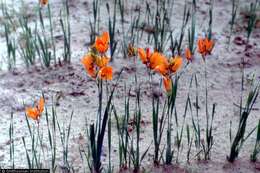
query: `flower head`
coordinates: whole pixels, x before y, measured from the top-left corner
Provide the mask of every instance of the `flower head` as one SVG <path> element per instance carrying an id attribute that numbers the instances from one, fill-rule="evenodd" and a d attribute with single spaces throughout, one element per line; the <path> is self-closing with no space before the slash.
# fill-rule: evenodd
<path id="1" fill-rule="evenodd" d="M 48 0 L 40 0 L 40 4 L 43 5 L 43 6 L 48 4 Z"/>
<path id="2" fill-rule="evenodd" d="M 102 35 L 96 38 L 94 46 L 98 52 L 103 54 L 108 50 L 109 42 L 110 36 L 109 38 L 109 33 L 107 32 L 103 32 Z"/>
<path id="3" fill-rule="evenodd" d="M 111 66 L 107 66 L 102 68 L 101 68 L 98 73 L 99 78 L 103 80 L 112 80 L 113 74 L 113 68 Z"/>
<path id="4" fill-rule="evenodd" d="M 207 38 L 199 38 L 198 41 L 197 45 L 198 47 L 198 52 L 204 57 L 207 55 L 211 54 L 212 51 L 214 47 L 214 41 Z"/>
<path id="5" fill-rule="evenodd" d="M 85 55 L 82 59 L 81 62 L 83 65 L 88 74 L 93 78 L 95 78 L 96 74 L 95 63 L 95 58 L 90 54 Z"/>
<path id="6" fill-rule="evenodd" d="M 203 38 L 199 38 L 197 44 L 198 48 L 198 52 L 203 55 L 205 54 L 206 50 L 205 44 L 204 43 L 204 39 Z"/>
<path id="7" fill-rule="evenodd" d="M 28 117 L 33 118 L 31 119 L 36 120 L 38 121 L 44 109 L 44 102 L 45 102 L 43 97 L 41 97 L 38 103 L 33 107 L 27 107 L 25 111 Z"/>

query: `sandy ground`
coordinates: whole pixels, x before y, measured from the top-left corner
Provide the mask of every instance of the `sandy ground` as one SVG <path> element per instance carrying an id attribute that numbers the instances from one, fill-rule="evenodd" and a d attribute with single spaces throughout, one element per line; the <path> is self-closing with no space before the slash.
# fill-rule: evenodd
<path id="1" fill-rule="evenodd" d="M 87 141 L 85 132 L 86 124 L 90 124 L 96 118 L 97 102 L 97 91 L 95 82 L 87 76 L 79 60 L 87 50 L 87 45 L 89 41 L 89 18 L 92 14 L 91 1 L 76 0 L 70 1 L 72 36 L 72 65 L 60 65 L 48 69 L 44 69 L 38 65 L 25 70 L 24 65 L 19 65 L 12 73 L 4 70 L 0 73 L 0 125 L 1 136 L 0 141 L 0 167 L 9 167 L 9 135 L 8 131 L 11 111 L 14 113 L 15 155 L 15 162 L 17 167 L 25 167 L 27 163 L 21 137 L 29 135 L 24 114 L 24 105 L 29 105 L 44 92 L 48 108 L 52 106 L 52 98 L 60 98 L 57 103 L 57 115 L 61 122 L 67 122 L 67 118 L 73 109 L 74 113 L 70 142 L 69 159 L 77 172 L 83 172 L 84 167 L 88 167 L 86 162 L 82 163 L 79 154 L 79 146 Z M 252 135 L 245 144 L 236 162 L 232 165 L 226 161 L 226 157 L 229 153 L 230 146 L 229 133 L 230 121 L 233 121 L 232 131 L 235 132 L 239 118 L 238 109 L 233 103 L 239 103 L 241 76 L 241 58 L 245 57 L 246 91 L 247 93 L 250 80 L 255 73 L 256 79 L 260 79 L 260 31 L 258 27 L 254 32 L 250 40 L 250 48 L 244 52 L 246 37 L 244 29 L 243 15 L 239 15 L 239 21 L 235 28 L 236 32 L 232 37 L 230 47 L 226 46 L 229 34 L 229 22 L 231 10 L 231 2 L 227 0 L 217 0 L 214 5 L 213 36 L 216 42 L 212 56 L 208 57 L 207 66 L 209 81 L 209 104 L 217 103 L 215 120 L 213 124 L 214 144 L 210 162 L 196 162 L 194 147 L 191 156 L 192 160 L 190 164 L 186 164 L 186 134 L 184 138 L 183 150 L 179 160 L 181 168 L 171 169 L 165 168 L 167 173 L 175 170 L 180 172 L 203 173 L 215 172 L 220 173 L 226 172 L 235 173 L 252 173 L 260 171 L 260 163 L 250 163 L 249 157 L 253 149 L 256 133 Z M 123 112 L 124 83 L 129 88 L 134 86 L 134 75 L 137 74 L 138 80 L 143 86 L 141 91 L 142 97 L 143 120 L 146 124 L 142 127 L 141 142 L 143 152 L 152 142 L 151 111 L 151 93 L 149 89 L 149 81 L 145 67 L 138 61 L 134 64 L 133 59 L 123 58 L 121 47 L 115 54 L 115 61 L 111 63 L 115 70 L 115 78 L 123 67 L 127 67 L 121 77 L 114 100 L 115 105 L 119 111 Z M 204 66 L 200 56 L 196 53 L 194 62 L 185 69 L 180 81 L 176 106 L 178 111 L 178 116 L 182 119 L 190 79 L 193 73 L 197 73 L 199 81 L 200 119 L 201 126 L 205 128 L 205 110 L 204 87 Z M 199 0 L 197 15 L 197 32 L 200 36 L 207 27 L 206 19 L 208 19 L 207 11 L 210 5 L 207 0 Z M 184 1 L 176 0 L 171 21 L 174 29 L 179 30 L 183 12 Z M 137 16 L 136 7 L 140 7 L 142 15 L 144 13 L 145 3 L 127 0 L 126 15 L 126 26 L 129 26 L 131 14 Z M 260 103 L 259 98 L 248 120 L 248 130 L 255 127 L 260 117 Z M 116 167 L 118 163 L 118 151 L 117 140 L 113 140 L 112 150 L 112 161 Z M 107 30 L 107 16 L 104 4 L 101 8 L 101 31 Z M 55 16 L 59 16 L 60 0 L 53 0 L 51 3 Z M 143 163 L 144 167 L 149 168 L 152 162 L 153 147 Z M 58 26 L 55 33 L 57 43 L 61 47 L 61 32 Z M 113 124 L 113 139 L 117 139 L 115 124 Z M 28 8 L 33 8 L 36 3 L 28 0 Z M 191 114 L 187 115 L 186 123 L 191 125 Z M 44 130 L 47 126 L 44 119 L 40 127 Z M 147 46 L 145 39 L 137 46 Z M 159 76 L 155 75 L 154 82 L 159 83 Z M 1 50 L 1 58 L 5 56 L 5 50 Z M 4 38 L 0 38 L 2 48 L 4 45 Z M 107 161 L 105 154 L 102 159 L 106 165 Z M 121 28 L 119 20 L 116 27 Z M 164 93 L 162 92 L 161 100 L 163 101 Z M 61 157 L 58 164 L 62 166 Z M 106 143 L 103 151 L 107 151 Z M 161 172 L 156 169 L 152 172 Z M 135 97 L 131 97 L 133 103 Z M 152 5 L 156 4 L 151 0 Z M 242 1 L 243 5 L 248 4 Z M 120 30 L 118 35 L 122 35 Z M 173 130 L 173 134 L 177 133 Z"/>

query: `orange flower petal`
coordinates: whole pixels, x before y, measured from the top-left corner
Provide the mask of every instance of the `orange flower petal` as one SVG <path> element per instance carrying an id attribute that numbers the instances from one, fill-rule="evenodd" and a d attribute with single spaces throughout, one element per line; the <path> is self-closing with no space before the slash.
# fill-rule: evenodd
<path id="1" fill-rule="evenodd" d="M 103 41 L 106 43 L 108 43 L 110 39 L 109 33 L 106 31 L 107 32 L 103 32 L 102 37 Z"/>
<path id="2" fill-rule="evenodd" d="M 151 53 L 150 49 L 148 48 L 146 48 L 146 53 L 147 61 L 150 61 Z"/>
<path id="3" fill-rule="evenodd" d="M 176 57 L 170 59 L 170 69 L 174 74 L 176 72 L 181 68 L 183 60 L 182 61 L 182 57 L 178 56 L 174 56 Z"/>
<path id="4" fill-rule="evenodd" d="M 171 78 L 163 76 L 163 81 L 164 87 L 167 92 L 170 92 L 172 89 L 172 82 Z"/>
<path id="5" fill-rule="evenodd" d="M 210 54 L 213 49 L 214 45 L 214 44 L 213 40 L 209 40 L 207 37 L 204 42 L 205 42 L 205 45 L 207 53 Z"/>
<path id="6" fill-rule="evenodd" d="M 84 66 L 84 67 L 87 72 L 91 77 L 95 78 L 96 74 L 96 72 L 94 64 L 95 60 L 94 57 L 93 57 L 89 54 L 85 55 L 82 59 L 81 62 Z"/>
<path id="7" fill-rule="evenodd" d="M 143 64 L 146 64 L 148 60 L 146 54 L 145 50 L 141 48 L 138 48 L 138 54 Z"/>
<path id="8" fill-rule="evenodd" d="M 37 106 L 37 108 L 40 114 L 43 112 L 44 108 L 44 104 L 45 102 L 43 97 L 41 97 Z"/>
<path id="9" fill-rule="evenodd" d="M 108 66 L 101 68 L 99 71 L 98 75 L 100 79 L 105 80 L 112 80 L 113 74 L 113 68 L 111 66 Z"/>
<path id="10" fill-rule="evenodd" d="M 186 48 L 185 52 L 185 56 L 188 61 L 192 61 L 192 54 L 189 48 Z"/>

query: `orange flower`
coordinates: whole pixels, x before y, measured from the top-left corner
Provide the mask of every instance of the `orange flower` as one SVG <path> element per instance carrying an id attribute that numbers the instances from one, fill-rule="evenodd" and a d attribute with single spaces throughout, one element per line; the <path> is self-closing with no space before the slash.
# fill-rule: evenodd
<path id="1" fill-rule="evenodd" d="M 47 5 L 48 1 L 49 0 L 40 0 L 40 4 L 43 5 Z"/>
<path id="2" fill-rule="evenodd" d="M 95 66 L 94 62 L 95 64 L 95 58 L 90 54 L 85 55 L 82 59 L 81 62 L 84 66 L 85 68 L 85 69 L 90 76 L 94 78 L 95 78 L 96 74 Z"/>
<path id="3" fill-rule="evenodd" d="M 163 76 L 163 81 L 164 87 L 167 92 L 170 92 L 172 89 L 172 82 L 171 78 Z"/>
<path id="4" fill-rule="evenodd" d="M 182 61 L 182 57 L 178 56 L 173 57 L 175 58 L 170 58 L 169 62 L 170 60 L 170 68 L 171 72 L 175 73 L 176 72 L 181 68 L 183 60 Z"/>
<path id="5" fill-rule="evenodd" d="M 138 48 L 138 54 L 143 64 L 147 64 L 149 62 L 151 55 L 149 47 L 148 49 L 147 47 L 146 52 L 144 49 L 140 48 Z"/>
<path id="6" fill-rule="evenodd" d="M 45 98 L 41 97 L 38 103 L 35 107 L 30 107 L 26 108 L 25 113 L 26 111 L 27 116 L 28 116 L 34 120 L 37 120 L 38 121 L 44 109 L 44 99 Z"/>
<path id="7" fill-rule="evenodd" d="M 100 79 L 105 80 L 112 80 L 113 74 L 113 68 L 111 66 L 108 66 L 101 68 L 99 71 L 98 75 Z"/>
<path id="8" fill-rule="evenodd" d="M 100 36 L 96 38 L 95 45 L 94 45 L 98 52 L 103 54 L 104 53 L 107 51 L 109 44 L 109 38 L 110 40 L 109 33 L 107 32 L 102 32 L 104 33 Z"/>
<path id="9" fill-rule="evenodd" d="M 198 43 L 198 51 L 203 57 L 209 54 L 211 54 L 212 51 L 214 46 L 214 41 L 207 38 L 199 38 L 197 45 Z"/>
<path id="10" fill-rule="evenodd" d="M 205 56 L 206 50 L 206 48 L 205 43 L 203 38 L 199 38 L 198 41 L 197 46 L 198 44 L 198 51 L 201 55 Z"/>
<path id="11" fill-rule="evenodd" d="M 189 48 L 186 48 L 185 52 L 185 56 L 188 61 L 192 61 L 192 53 Z"/>
<path id="12" fill-rule="evenodd" d="M 150 67 L 151 69 L 155 69 L 157 66 L 161 66 L 168 67 L 169 63 L 168 64 L 168 60 L 163 54 L 156 52 L 155 52 L 151 55 L 150 60 Z"/>

